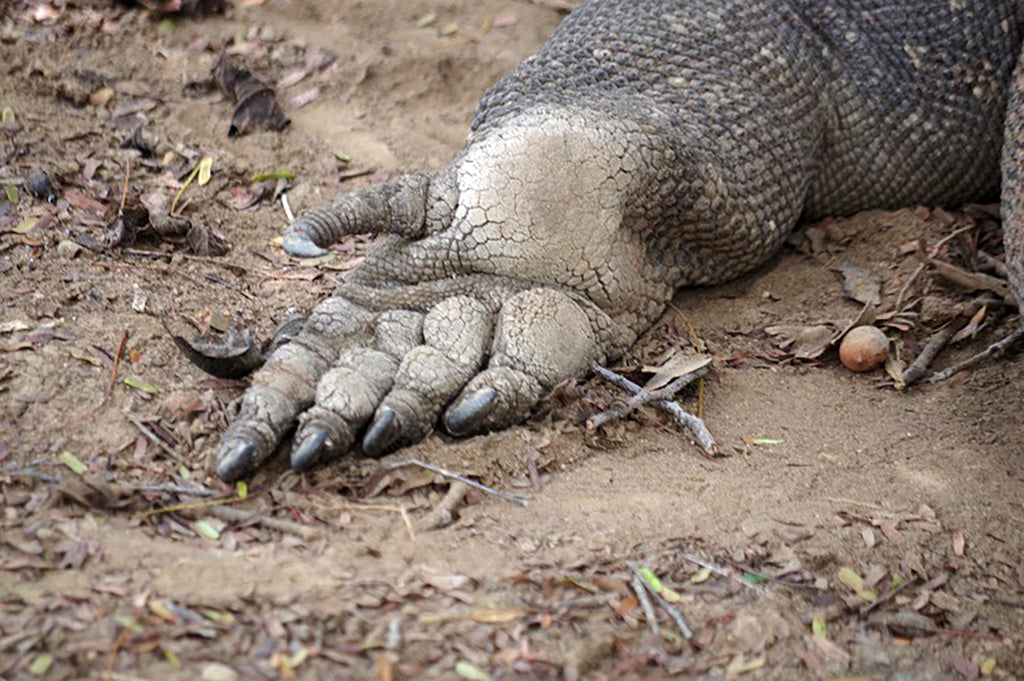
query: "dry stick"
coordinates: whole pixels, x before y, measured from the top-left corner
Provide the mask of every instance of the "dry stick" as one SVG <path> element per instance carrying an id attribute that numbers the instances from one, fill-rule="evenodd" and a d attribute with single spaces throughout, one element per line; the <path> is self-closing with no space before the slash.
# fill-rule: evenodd
<path id="1" fill-rule="evenodd" d="M 918 381 L 923 376 L 934 359 L 949 342 L 956 333 L 965 326 L 970 320 L 961 317 L 932 335 L 919 355 L 900 377 L 905 387 Z"/>
<path id="2" fill-rule="evenodd" d="M 208 488 L 203 487 L 179 485 L 175 484 L 150 484 L 137 487 L 136 490 L 140 492 L 155 493 L 180 494 L 204 497 L 210 497 L 222 494 L 222 492 Z"/>
<path id="3" fill-rule="evenodd" d="M 208 512 L 222 520 L 233 522 L 254 522 L 270 529 L 277 530 L 295 535 L 307 541 L 312 541 L 322 536 L 319 529 L 291 521 L 262 515 L 227 506 L 212 506 Z"/>
<path id="4" fill-rule="evenodd" d="M 592 428 L 597 428 L 610 420 L 620 418 L 631 413 L 643 405 L 658 400 L 668 400 L 674 397 L 677 392 L 694 381 L 708 373 L 710 369 L 706 366 L 694 371 L 681 375 L 662 388 L 652 391 L 642 389 L 622 405 L 613 407 L 590 418 L 588 424 Z"/>
<path id="5" fill-rule="evenodd" d="M 126 203 L 131 172 L 131 160 L 129 157 L 126 161 L 126 166 L 120 201 L 117 213 L 118 217 L 122 217 L 124 208 Z"/>
<path id="6" fill-rule="evenodd" d="M 1008 272 L 1005 263 L 992 256 L 984 251 L 979 250 L 977 253 L 977 257 L 979 262 L 986 267 L 994 271 L 1001 278 L 1008 278 Z"/>
<path id="7" fill-rule="evenodd" d="M 446 470 L 440 467 L 414 458 L 392 462 L 386 465 L 387 470 L 394 470 L 412 465 L 420 467 L 456 481 L 461 482 L 474 488 L 502 499 L 525 506 L 530 502 L 528 498 L 497 490 L 465 477 Z"/>
<path id="8" fill-rule="evenodd" d="M 634 579 L 639 578 L 642 585 L 646 588 L 659 604 L 670 616 L 676 624 L 683 636 L 688 640 L 693 638 L 693 633 L 680 612 L 671 604 L 658 592 L 654 588 L 647 579 L 644 578 L 637 563 L 630 562 L 626 564 L 634 574 Z"/>
<path id="9" fill-rule="evenodd" d="M 176 452 L 166 443 L 157 436 L 140 420 L 132 414 L 128 412 L 124 412 L 125 417 L 134 424 L 144 436 L 155 444 L 172 459 L 177 462 L 184 465 L 189 465 L 189 462 Z"/>
<path id="10" fill-rule="evenodd" d="M 902 311 L 902 303 L 904 298 L 909 291 L 910 288 L 927 266 L 921 262 L 911 276 L 904 284 L 899 292 L 893 308 L 897 312 Z"/>
<path id="11" fill-rule="evenodd" d="M 712 456 L 717 455 L 718 449 L 714 439 L 703 420 L 687 412 L 679 405 L 671 400 L 663 399 L 657 399 L 649 404 L 672 415 L 675 419 L 692 432 L 707 455 Z M 594 365 L 593 370 L 606 380 L 630 392 L 637 394 L 646 393 L 642 387 L 626 378 L 600 366 Z"/>
<path id="12" fill-rule="evenodd" d="M 767 598 L 772 598 L 771 594 L 767 589 L 751 584 L 736 576 L 727 570 L 716 565 L 712 564 L 690 555 L 684 555 L 682 558 L 699 566 L 708 569 L 717 574 L 731 579 L 763 596 Z"/>
<path id="13" fill-rule="evenodd" d="M 646 587 L 644 585 L 644 580 L 638 575 L 634 575 L 631 585 L 636 594 L 648 624 L 652 632 L 657 635 L 659 632 L 659 626 L 657 622 L 656 614 L 650 601 Z"/>
<path id="14" fill-rule="evenodd" d="M 987 290 L 999 295 L 1008 305 L 1017 306 L 1007 281 L 994 276 L 976 272 L 970 272 L 951 264 L 933 258 L 921 256 L 923 260 L 934 268 L 935 273 L 941 277 L 972 290 Z"/>
<path id="15" fill-rule="evenodd" d="M 927 378 L 922 380 L 923 383 L 933 384 L 946 380 L 957 373 L 970 368 L 992 356 L 999 356 L 1024 337 L 1024 325 L 1022 325 L 1001 340 L 994 343 L 981 352 L 942 371 L 933 374 Z"/>
<path id="16" fill-rule="evenodd" d="M 107 393 L 109 396 L 113 391 L 116 383 L 120 360 L 123 354 L 124 349 L 128 339 L 129 335 L 127 330 L 125 330 L 115 352 L 110 384 Z"/>
<path id="17" fill-rule="evenodd" d="M 455 508 L 465 499 L 469 486 L 455 479 L 451 484 L 447 493 L 432 511 L 420 521 L 417 525 L 420 530 L 427 530 L 440 529 L 452 523 Z"/>

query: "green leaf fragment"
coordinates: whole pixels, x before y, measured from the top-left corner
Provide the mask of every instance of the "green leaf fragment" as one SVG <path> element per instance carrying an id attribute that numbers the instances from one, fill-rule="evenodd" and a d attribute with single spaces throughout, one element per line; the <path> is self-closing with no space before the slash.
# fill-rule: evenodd
<path id="1" fill-rule="evenodd" d="M 179 657 L 171 650 L 165 647 L 161 648 L 164 657 L 170 665 L 176 669 L 180 669 L 181 665 Z"/>
<path id="2" fill-rule="evenodd" d="M 205 537 L 212 540 L 218 540 L 220 537 L 220 532 L 214 527 L 206 521 L 200 520 L 195 523 L 195 528 Z"/>
<path id="3" fill-rule="evenodd" d="M 159 392 L 158 388 L 147 382 L 134 377 L 125 377 L 122 382 L 128 386 L 149 394 L 155 394 Z"/>
<path id="4" fill-rule="evenodd" d="M 141 634 L 144 630 L 141 624 L 138 623 L 132 616 L 120 614 L 115 614 L 113 618 L 116 623 L 123 628 L 128 630 L 133 633 L 137 634 Z"/>
<path id="5" fill-rule="evenodd" d="M 763 446 L 780 445 L 785 443 L 785 440 L 781 439 L 763 438 L 753 438 L 750 440 L 751 444 Z"/>
<path id="6" fill-rule="evenodd" d="M 3 108 L 2 112 L 0 112 L 0 122 L 13 122 L 15 119 L 15 114 L 13 109 L 9 106 Z"/>
<path id="7" fill-rule="evenodd" d="M 306 661 L 309 656 L 309 651 L 307 647 L 302 647 L 289 658 L 287 662 L 287 666 L 294 669 Z"/>
<path id="8" fill-rule="evenodd" d="M 754 585 L 761 584 L 767 581 L 768 578 L 766 576 L 756 573 L 744 573 L 742 580 L 747 583 Z"/>
<path id="9" fill-rule="evenodd" d="M 334 156 L 340 163 L 344 164 L 348 164 L 352 161 L 349 155 L 342 152 L 334 152 Z"/>
<path id="10" fill-rule="evenodd" d="M 236 485 L 236 491 L 238 499 L 243 500 L 247 499 L 248 493 L 248 489 L 246 481 L 238 481 Z"/>
<path id="11" fill-rule="evenodd" d="M 159 23 L 157 29 L 159 34 L 166 36 L 171 34 L 174 32 L 176 25 L 174 19 L 166 18 Z"/>
<path id="12" fill-rule="evenodd" d="M 713 571 L 710 567 L 702 567 L 690 577 L 690 581 L 694 583 L 701 583 L 707 580 L 711 575 Z"/>
<path id="13" fill-rule="evenodd" d="M 212 165 L 214 158 L 207 156 L 202 158 L 197 167 L 198 173 L 197 182 L 200 186 L 204 186 L 209 183 L 212 175 Z"/>
<path id="14" fill-rule="evenodd" d="M 16 187 L 9 185 L 4 185 L 4 191 L 7 199 L 10 203 L 15 204 L 18 202 L 19 196 Z"/>
<path id="15" fill-rule="evenodd" d="M 646 567 L 640 567 L 639 571 L 645 580 L 655 593 L 661 593 L 663 586 L 660 580 L 650 568 Z"/>
<path id="16" fill-rule="evenodd" d="M 839 581 L 857 594 L 861 598 L 866 601 L 873 602 L 877 600 L 877 596 L 873 590 L 865 589 L 863 579 L 860 575 L 850 568 L 845 566 L 840 568 L 838 575 Z"/>
<path id="17" fill-rule="evenodd" d="M 40 218 L 38 217 L 28 217 L 12 230 L 15 234 L 25 234 L 31 230 L 39 222 Z"/>
<path id="18" fill-rule="evenodd" d="M 819 638 L 827 638 L 827 627 L 824 615 L 821 612 L 814 615 L 811 623 L 812 633 Z"/>
<path id="19" fill-rule="evenodd" d="M 58 456 L 58 460 L 68 468 L 75 474 L 80 476 L 86 473 L 88 469 L 87 465 L 70 452 L 65 450 Z"/>
<path id="20" fill-rule="evenodd" d="M 473 681 L 491 681 L 491 676 L 486 672 L 479 669 L 467 661 L 461 660 L 455 664 L 455 672 L 459 677 Z"/>
<path id="21" fill-rule="evenodd" d="M 260 182 L 268 180 L 277 180 L 282 179 L 292 181 L 295 176 L 293 172 L 288 170 L 281 170 L 272 172 L 256 173 L 251 178 L 251 182 Z"/>
<path id="22" fill-rule="evenodd" d="M 54 660 L 52 655 L 47 653 L 43 653 L 36 656 L 30 665 L 28 670 L 31 675 L 38 677 L 40 677 L 47 673 L 51 667 Z"/>

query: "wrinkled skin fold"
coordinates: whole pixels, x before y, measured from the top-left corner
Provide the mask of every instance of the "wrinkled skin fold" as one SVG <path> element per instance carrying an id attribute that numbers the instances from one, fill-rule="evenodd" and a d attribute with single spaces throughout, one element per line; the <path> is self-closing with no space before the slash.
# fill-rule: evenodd
<path id="1" fill-rule="evenodd" d="M 285 233 L 284 248 L 296 256 L 314 256 L 350 233 L 388 234 L 386 242 L 340 281 L 335 293 L 314 309 L 300 335 L 274 352 L 243 397 L 239 415 L 223 436 L 215 471 L 226 481 L 255 471 L 295 427 L 291 465 L 303 470 L 353 450 L 375 457 L 422 439 L 439 425 L 456 436 L 484 432 L 519 422 L 551 386 L 619 356 L 657 319 L 678 287 L 722 282 L 754 269 L 775 254 L 798 219 L 917 204 L 956 204 L 995 196 L 1000 186 L 1000 158 L 1007 121 L 1007 244 L 1015 293 L 1020 293 L 1019 153 L 1020 113 L 1007 107 L 1020 47 L 1021 9 L 1009 1 L 745 0 L 591 1 L 568 17 L 542 49 L 486 92 L 464 149 L 450 165 L 434 173 L 409 175 L 346 196 L 302 215 Z"/>

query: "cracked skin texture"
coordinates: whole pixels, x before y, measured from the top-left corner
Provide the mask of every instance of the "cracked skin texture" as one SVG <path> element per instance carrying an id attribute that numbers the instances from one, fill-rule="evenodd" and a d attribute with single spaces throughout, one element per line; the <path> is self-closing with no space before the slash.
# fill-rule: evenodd
<path id="1" fill-rule="evenodd" d="M 542 394 L 560 381 L 618 357 L 658 318 L 678 287 L 722 282 L 754 269 L 776 253 L 797 220 L 916 204 L 955 205 L 998 195 L 1005 121 L 1008 130 L 1003 164 L 1008 260 L 1014 292 L 1021 296 L 1024 228 L 1019 228 L 1022 127 L 1019 94 L 1006 114 L 1019 57 L 1024 9 L 1011 0 L 648 0 L 592 0 L 570 15 L 542 48 L 485 93 L 463 152 L 436 173 L 404 176 L 305 213 L 287 229 L 284 245 L 294 255 L 313 256 L 346 234 L 371 232 L 392 235 L 313 312 L 300 335 L 271 356 L 243 397 L 240 413 L 224 435 L 216 464 L 218 476 L 230 481 L 253 472 L 297 423 L 291 462 L 297 469 L 323 463 L 359 445 L 367 455 L 379 455 L 421 439 L 438 424 L 457 436 L 498 428 L 522 420 Z"/>

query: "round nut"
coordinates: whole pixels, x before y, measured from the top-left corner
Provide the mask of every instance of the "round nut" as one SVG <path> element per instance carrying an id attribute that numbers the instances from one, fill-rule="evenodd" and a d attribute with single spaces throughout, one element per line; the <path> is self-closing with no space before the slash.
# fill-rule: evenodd
<path id="1" fill-rule="evenodd" d="M 872 370 L 883 364 L 887 355 L 889 340 L 879 329 L 873 326 L 861 326 L 850 330 L 842 340 L 839 350 L 840 359 L 844 366 L 853 372 L 863 372 Z"/>

